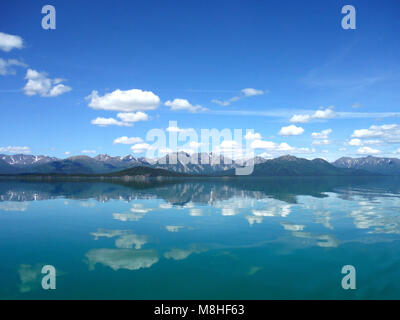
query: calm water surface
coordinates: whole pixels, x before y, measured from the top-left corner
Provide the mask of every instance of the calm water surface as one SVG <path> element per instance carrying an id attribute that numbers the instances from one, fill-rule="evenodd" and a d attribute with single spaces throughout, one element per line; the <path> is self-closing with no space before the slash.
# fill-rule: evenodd
<path id="1" fill-rule="evenodd" d="M 283 299 L 400 299 L 400 180 L 393 178 L 300 178 L 294 179 L 282 178 L 278 179 L 243 179 L 122 183 L 57 181 L 51 182 L 0 180 L 0 299 Z M 41 267 L 47 264 L 52 265 L 57 269 L 57 290 L 46 291 L 41 288 Z M 353 265 L 357 271 L 357 290 L 343 290 L 341 268 L 345 265 Z"/>

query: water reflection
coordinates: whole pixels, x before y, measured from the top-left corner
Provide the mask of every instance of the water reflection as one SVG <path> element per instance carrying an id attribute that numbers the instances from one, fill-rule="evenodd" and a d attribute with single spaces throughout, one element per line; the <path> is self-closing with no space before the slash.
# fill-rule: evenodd
<path id="1" fill-rule="evenodd" d="M 101 264 L 110 268 L 115 271 L 122 269 L 131 270 L 129 271 L 137 270 L 145 268 L 150 268 L 154 264 L 158 262 L 158 255 L 157 251 L 153 250 L 142 250 L 116 249 L 108 249 L 94 249 L 89 251 L 86 255 L 88 262 L 90 270 L 94 270 L 96 264 Z"/>
<path id="2" fill-rule="evenodd" d="M 320 297 L 321 292 L 329 292 L 325 279 L 337 280 L 336 269 L 341 265 L 352 263 L 382 269 L 388 264 L 393 271 L 400 262 L 396 254 L 400 231 L 400 180 L 377 177 L 373 179 L 328 178 L 312 179 L 239 179 L 186 181 L 188 180 L 131 183 L 77 182 L 64 181 L 50 182 L 0 180 L 0 233 L 5 240 L 0 243 L 0 254 L 16 266 L 19 282 L 15 286 L 18 293 L 27 295 L 40 291 L 40 265 L 34 263 L 41 260 L 59 264 L 66 270 L 75 269 L 77 273 L 87 272 L 86 277 L 101 277 L 102 281 L 119 281 L 121 287 L 130 279 L 135 282 L 130 284 L 143 294 L 150 282 L 154 290 L 182 292 L 189 282 L 195 291 L 201 287 L 204 292 L 211 292 L 214 284 L 222 279 L 234 289 L 223 292 L 247 292 L 243 297 L 252 298 L 266 297 L 270 283 L 279 278 L 287 284 L 275 284 L 286 298 L 294 297 L 303 298 L 300 288 L 296 297 L 293 284 L 308 286 L 309 293 Z M 332 276 L 327 278 L 325 271 L 331 269 Z M 88 298 L 97 293 L 88 289 Z M 294 283 L 283 279 L 291 279 L 299 274 Z M 166 285 L 170 278 L 174 285 Z M 333 289 L 337 297 L 342 293 Z M 400 293 L 396 286 L 394 294 Z"/>

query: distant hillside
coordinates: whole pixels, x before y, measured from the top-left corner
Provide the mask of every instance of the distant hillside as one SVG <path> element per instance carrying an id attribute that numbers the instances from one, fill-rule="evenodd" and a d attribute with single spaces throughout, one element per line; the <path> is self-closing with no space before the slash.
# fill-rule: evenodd
<path id="1" fill-rule="evenodd" d="M 9 174 L 13 174 L 21 172 L 16 168 L 9 164 L 5 161 L 0 159 L 0 173 Z"/>
<path id="2" fill-rule="evenodd" d="M 394 158 L 382 158 L 378 157 L 368 156 L 369 157 L 355 158 L 347 157 L 343 157 L 339 159 L 332 163 L 336 167 L 340 168 L 359 169 L 374 173 L 385 175 L 400 175 L 400 159 Z"/>
<path id="3" fill-rule="evenodd" d="M 157 177 L 179 177 L 188 176 L 190 175 L 186 174 L 170 171 L 164 169 L 150 168 L 152 167 L 137 166 L 139 167 L 135 167 L 128 169 L 116 172 L 106 174 L 102 175 L 102 174 L 96 175 L 98 176 L 113 177 L 136 176 Z"/>
<path id="4" fill-rule="evenodd" d="M 173 172 L 181 174 L 207 176 L 235 176 L 235 169 L 243 165 L 242 161 L 235 161 L 213 153 L 199 153 L 190 155 L 183 152 L 169 154 L 164 157 L 157 159 L 136 158 L 130 155 L 124 156 L 111 156 L 104 154 L 95 157 L 83 156 L 76 156 L 65 159 L 59 159 L 46 156 L 20 155 L 7 156 L 0 154 L 0 174 L 27 174 L 50 175 L 106 175 L 111 173 L 128 172 L 135 175 L 135 171 L 125 171 L 137 168 L 137 175 L 141 171 L 151 175 L 158 171 L 145 172 L 143 168 L 160 169 L 159 173 L 171 177 Z M 291 156 L 284 156 L 270 160 L 259 157 L 254 158 L 254 169 L 253 176 L 334 176 L 379 174 L 388 175 L 400 175 L 400 159 L 394 159 L 369 157 L 356 159 L 350 158 L 342 158 L 331 164 L 322 159 L 308 160 Z"/>
<path id="5" fill-rule="evenodd" d="M 371 173 L 361 170 L 337 168 L 328 162 L 322 159 L 309 160 L 287 155 L 258 164 L 255 165 L 251 176 L 258 176 L 262 177 L 269 176 L 354 176 L 371 175 Z M 235 170 L 228 170 L 222 174 L 225 175 L 232 175 Z"/>
<path id="6" fill-rule="evenodd" d="M 24 179 L 38 179 L 69 178 L 80 178 L 87 179 L 85 178 L 95 179 L 120 178 L 124 179 L 132 177 L 133 178 L 141 178 L 164 177 L 186 177 L 191 175 L 166 170 L 149 167 L 142 166 L 138 166 L 120 171 L 109 173 L 18 173 L 2 174 L 3 176 L 18 177 Z"/>
<path id="7" fill-rule="evenodd" d="M 9 166 L 1 165 L 0 168 L 0 174 L 17 173 L 57 174 L 86 174 L 107 173 L 121 170 L 136 166 L 150 165 L 145 158 L 136 158 L 130 155 L 122 157 L 119 156 L 113 157 L 103 154 L 95 157 L 81 156 L 76 156 L 65 159 L 59 159 L 52 157 L 27 155 L 19 154 L 10 156 L 8 155 L 0 154 L 0 161 L 4 161 L 14 169 L 12 171 Z"/>

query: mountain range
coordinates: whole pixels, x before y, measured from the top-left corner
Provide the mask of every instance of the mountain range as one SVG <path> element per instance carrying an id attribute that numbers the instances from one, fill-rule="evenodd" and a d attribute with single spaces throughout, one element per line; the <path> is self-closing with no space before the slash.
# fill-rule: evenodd
<path id="1" fill-rule="evenodd" d="M 205 153 L 189 154 L 181 152 L 171 153 L 159 159 L 136 158 L 131 155 L 123 156 L 110 156 L 106 154 L 101 154 L 94 157 L 84 156 L 75 156 L 64 159 L 40 155 L 39 156 L 22 154 L 12 155 L 0 154 L 0 174 L 67 174 L 100 175 L 98 174 L 121 176 L 124 170 L 135 168 L 139 169 L 128 171 L 132 175 L 141 173 L 152 176 L 157 175 L 178 176 L 167 172 L 194 175 L 221 176 L 230 176 L 235 174 L 234 170 L 247 162 L 243 161 L 235 161 L 214 153 Z M 309 160 L 287 155 L 272 159 L 266 159 L 259 157 L 254 158 L 254 167 L 253 176 L 333 176 L 378 174 L 383 175 L 400 175 L 400 160 L 395 158 L 382 158 L 374 157 L 354 158 L 344 157 L 330 163 L 322 159 Z M 158 169 L 164 169 L 159 172 L 145 168 Z"/>
<path id="2" fill-rule="evenodd" d="M 365 170 L 371 172 L 384 175 L 400 175 L 400 159 L 396 158 L 382 158 L 378 157 L 368 156 L 369 157 L 358 158 L 342 157 L 331 164 L 339 168 L 345 168 Z"/>

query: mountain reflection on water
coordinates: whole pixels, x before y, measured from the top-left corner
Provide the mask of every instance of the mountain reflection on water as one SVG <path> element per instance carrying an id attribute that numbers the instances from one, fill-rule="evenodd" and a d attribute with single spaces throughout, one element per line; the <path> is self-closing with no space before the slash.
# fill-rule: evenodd
<path id="1" fill-rule="evenodd" d="M 46 293 L 40 289 L 40 266 L 42 262 L 54 264 L 62 271 L 58 281 L 65 291 L 56 291 L 56 298 L 161 298 L 165 299 L 204 298 L 389 298 L 400 297 L 399 271 L 400 207 L 400 179 L 382 177 L 366 178 L 325 178 L 240 178 L 122 182 L 68 181 L 0 180 L 0 253 L 5 261 L 0 271 L 14 265 L 16 279 L 0 276 L 6 284 L 0 291 L 0 297 L 35 298 L 47 298 Z M 346 293 L 340 286 L 341 266 L 354 263 L 360 275 L 360 288 L 355 293 Z M 106 287 L 118 282 L 119 289 L 110 293 Z M 374 276 L 380 274 L 379 282 Z"/>

